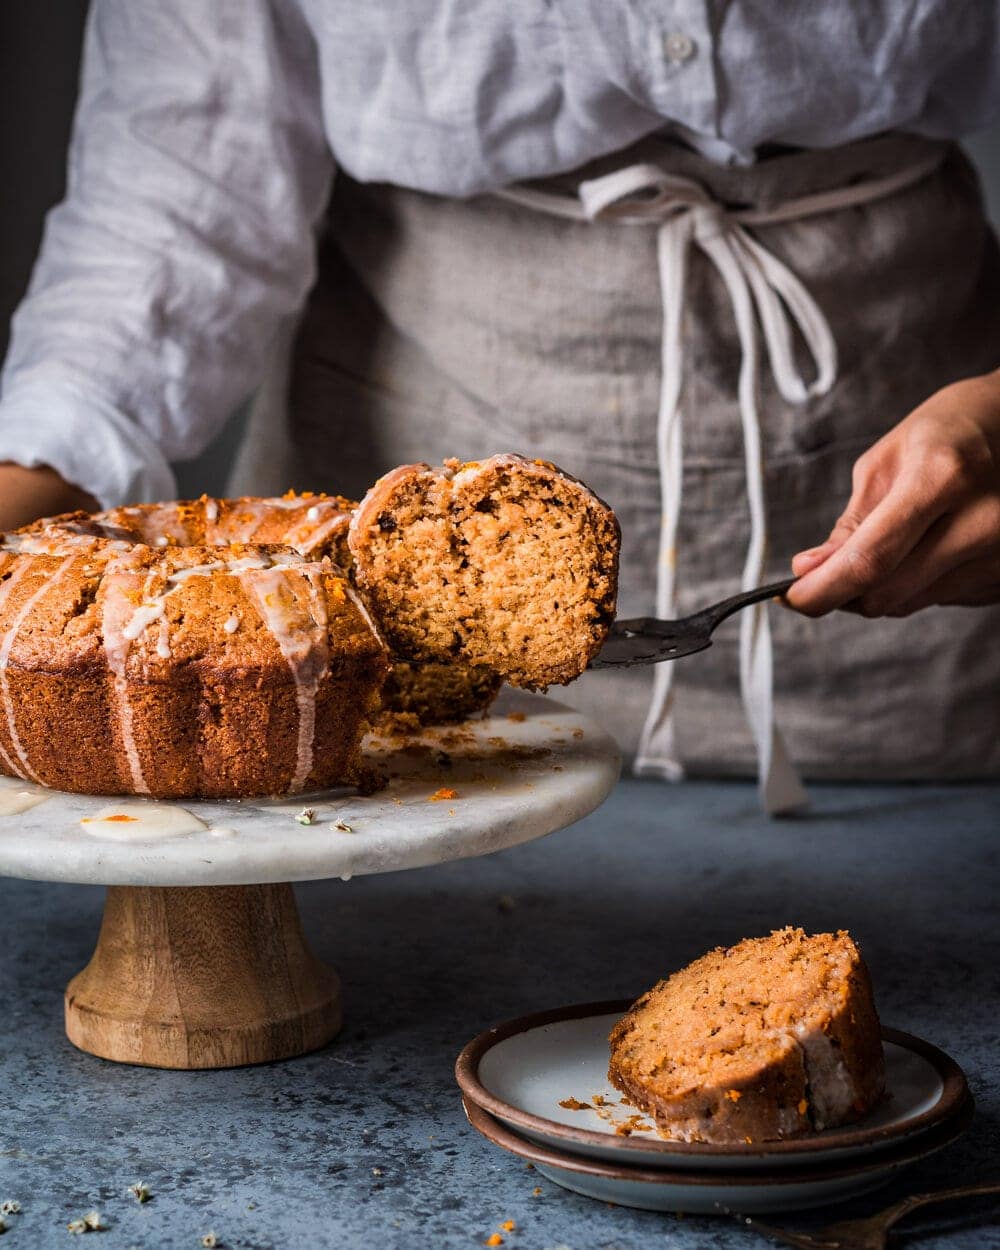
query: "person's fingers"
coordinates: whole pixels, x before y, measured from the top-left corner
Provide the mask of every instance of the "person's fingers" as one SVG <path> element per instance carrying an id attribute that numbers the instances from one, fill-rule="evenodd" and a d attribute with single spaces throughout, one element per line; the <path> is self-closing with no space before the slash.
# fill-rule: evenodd
<path id="1" fill-rule="evenodd" d="M 816 547 L 796 553 L 792 561 L 792 571 L 801 578 L 819 566 L 846 543 L 889 490 L 895 470 L 895 456 L 891 447 L 884 442 L 879 442 L 857 459 L 853 467 L 851 496 L 844 510 L 833 526 L 827 539 Z"/>
<path id="2" fill-rule="evenodd" d="M 836 550 L 836 546 L 832 542 L 828 541 L 817 547 L 800 552 L 792 558 L 792 570 L 796 577 L 800 577 L 816 568 Z"/>
<path id="3" fill-rule="evenodd" d="M 1000 551 L 1000 498 L 984 497 L 959 512 L 940 517 L 928 530 L 922 539 L 886 579 L 863 596 L 854 607 L 863 615 L 877 617 L 892 614 L 897 608 L 921 596 L 925 591 L 957 568 Z"/>
<path id="4" fill-rule="evenodd" d="M 931 606 L 939 605 L 962 606 L 982 606 L 1000 602 L 1000 557 L 993 555 L 968 561 L 959 565 L 907 601 L 899 604 L 886 615 L 893 617 L 905 617 Z"/>
<path id="5" fill-rule="evenodd" d="M 834 553 L 796 583 L 786 595 L 789 605 L 809 616 L 818 616 L 859 599 L 891 575 L 944 510 L 944 504 L 921 478 L 908 475 L 898 479 L 889 493 L 856 527 Z"/>

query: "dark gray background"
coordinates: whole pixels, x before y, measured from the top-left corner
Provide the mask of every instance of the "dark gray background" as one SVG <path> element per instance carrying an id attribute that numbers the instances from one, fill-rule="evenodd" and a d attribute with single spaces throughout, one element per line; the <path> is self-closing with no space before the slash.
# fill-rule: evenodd
<path id="1" fill-rule="evenodd" d="M 26 286 L 40 237 L 45 213 L 63 195 L 65 154 L 76 90 L 80 47 L 88 0 L 4 0 L 0 7 L 0 169 L 3 181 L 0 197 L 0 357 L 6 352 L 8 322 Z M 201 458 L 178 469 L 180 495 L 221 492 L 241 425 L 237 417 Z M 1000 221 L 1000 121 L 991 129 L 968 137 L 967 145 L 979 168 L 994 222 Z"/>

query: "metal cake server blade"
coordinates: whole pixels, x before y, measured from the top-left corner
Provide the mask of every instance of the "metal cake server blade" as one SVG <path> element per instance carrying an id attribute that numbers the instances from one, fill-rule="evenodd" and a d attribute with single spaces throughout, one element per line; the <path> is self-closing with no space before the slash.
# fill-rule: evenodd
<path id="1" fill-rule="evenodd" d="M 780 582 L 756 588 L 728 598 L 686 618 L 675 620 L 662 620 L 646 617 L 616 621 L 602 649 L 588 666 L 591 670 L 651 664 L 676 659 L 707 649 L 711 644 L 711 634 L 720 623 L 736 612 L 753 604 L 784 595 L 797 580 L 793 577 Z"/>

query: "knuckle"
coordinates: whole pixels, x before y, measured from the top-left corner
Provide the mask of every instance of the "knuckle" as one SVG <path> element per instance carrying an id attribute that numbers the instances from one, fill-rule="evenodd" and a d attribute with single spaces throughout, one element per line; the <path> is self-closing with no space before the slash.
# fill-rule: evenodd
<path id="1" fill-rule="evenodd" d="M 845 551 L 852 580 L 860 587 L 870 586 L 884 579 L 892 570 L 892 563 L 887 552 L 878 546 L 857 546 Z"/>
<path id="2" fill-rule="evenodd" d="M 852 481 L 855 491 L 861 490 L 875 476 L 875 460 L 871 450 L 863 453 L 855 460 L 852 471 Z"/>
<path id="3" fill-rule="evenodd" d="M 935 445 L 926 449 L 922 458 L 921 469 L 932 485 L 953 494 L 966 494 L 980 481 L 983 469 L 983 459 L 980 449 L 974 445 L 945 443 Z"/>

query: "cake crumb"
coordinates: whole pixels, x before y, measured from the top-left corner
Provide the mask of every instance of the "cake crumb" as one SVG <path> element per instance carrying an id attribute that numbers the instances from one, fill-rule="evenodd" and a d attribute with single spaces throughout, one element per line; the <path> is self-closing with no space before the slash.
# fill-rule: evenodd
<path id="1" fill-rule="evenodd" d="M 446 787 L 442 787 L 429 797 L 429 801 L 435 801 L 450 800 L 458 798 L 458 792 L 452 788 Z"/>
<path id="2" fill-rule="evenodd" d="M 145 1204 L 153 1197 L 152 1193 L 148 1186 L 145 1182 L 140 1181 L 128 1187 L 128 1192 L 131 1193 L 140 1204 Z"/>
<path id="3" fill-rule="evenodd" d="M 565 1109 L 577 1111 L 590 1109 L 590 1103 L 582 1102 L 574 1097 L 570 1097 L 559 1101 L 559 1105 Z"/>
<path id="4" fill-rule="evenodd" d="M 504 1244 L 504 1239 L 497 1233 L 493 1233 L 487 1238 L 483 1244 L 490 1247 L 496 1247 Z"/>
<path id="5" fill-rule="evenodd" d="M 515 1220 L 509 1219 L 504 1221 L 499 1225 L 500 1229 L 509 1233 L 515 1231 L 516 1227 Z"/>
<path id="6" fill-rule="evenodd" d="M 332 828 L 337 831 L 349 833 L 353 831 L 353 827 L 342 819 L 332 823 Z"/>
<path id="7" fill-rule="evenodd" d="M 742 1092 L 734 1088 L 732 1088 L 726 1091 L 726 1098 L 735 1103 L 739 1101 L 742 1096 Z"/>
<path id="8" fill-rule="evenodd" d="M 201 1245 L 208 1250 L 213 1250 L 222 1244 L 213 1229 L 209 1231 L 201 1237 Z"/>
<path id="9" fill-rule="evenodd" d="M 807 1099 L 803 1098 L 799 1102 L 797 1108 L 799 1115 L 805 1116 L 808 1109 L 808 1103 Z"/>
<path id="10" fill-rule="evenodd" d="M 543 1191 L 541 1186 L 537 1186 L 532 1190 L 532 1195 L 535 1197 L 541 1196 Z"/>
<path id="11" fill-rule="evenodd" d="M 304 808 L 293 817 L 297 823 L 305 826 L 309 826 L 313 824 L 315 820 L 315 810 L 310 808 Z"/>
<path id="12" fill-rule="evenodd" d="M 17 1214 L 21 1213 L 21 1205 L 19 1201 L 15 1200 L 5 1200 L 0 1203 L 0 1214 L 4 1215 Z"/>

